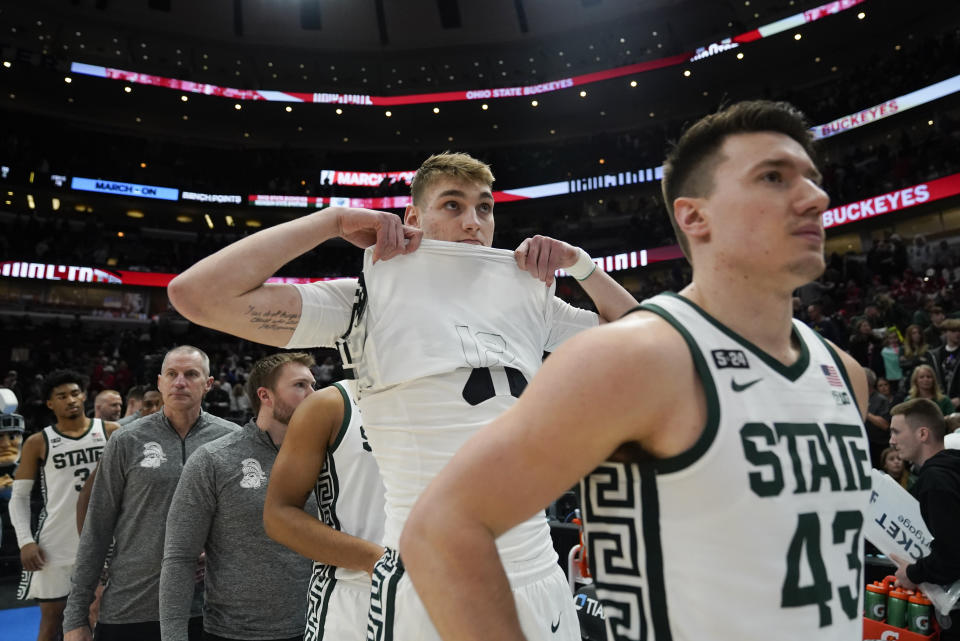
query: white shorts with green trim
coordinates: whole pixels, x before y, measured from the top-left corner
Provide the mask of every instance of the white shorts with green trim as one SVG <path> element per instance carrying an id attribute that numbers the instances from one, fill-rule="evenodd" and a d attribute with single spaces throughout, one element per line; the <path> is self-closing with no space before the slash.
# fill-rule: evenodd
<path id="1" fill-rule="evenodd" d="M 441 641 L 395 550 L 387 548 L 387 552 L 374 567 L 367 632 L 367 641 Z M 568 582 L 560 567 L 556 566 L 550 571 L 512 590 L 523 633 L 527 641 L 581 641 L 578 617 Z"/>
<path id="2" fill-rule="evenodd" d="M 307 622 L 303 641 L 364 641 L 366 636 L 371 587 L 369 582 L 361 583 L 334 578 L 335 567 L 326 566 L 323 572 L 315 572 L 309 588 Z"/>
<path id="3" fill-rule="evenodd" d="M 32 572 L 26 571 L 22 573 L 17 595 L 19 600 L 38 599 L 51 600 L 66 599 L 69 594 L 71 586 L 70 580 L 75 565 L 46 566 L 43 570 Z"/>

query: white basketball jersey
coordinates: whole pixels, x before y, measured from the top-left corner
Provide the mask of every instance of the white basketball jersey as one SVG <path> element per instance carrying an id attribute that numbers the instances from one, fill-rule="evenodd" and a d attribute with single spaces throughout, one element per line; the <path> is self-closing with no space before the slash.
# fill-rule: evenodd
<path id="1" fill-rule="evenodd" d="M 45 427 L 42 432 L 46 444 L 47 454 L 41 468 L 40 480 L 43 505 L 39 518 L 36 540 L 44 552 L 48 564 L 53 566 L 74 564 L 79 542 L 76 519 L 76 508 L 78 495 L 85 481 L 97 466 L 106 442 L 106 437 L 101 419 L 94 418 L 83 436 L 72 438 L 57 431 L 55 425 Z"/>
<path id="2" fill-rule="evenodd" d="M 548 324 L 554 289 L 518 269 L 511 251 L 448 242 L 424 240 L 416 252 L 373 264 L 371 248 L 365 252 L 363 272 L 367 295 L 365 318 L 361 331 L 351 335 L 352 356 L 359 364 L 357 371 L 361 397 L 401 383 L 466 367 L 475 368 L 499 366 L 517 369 L 529 380 L 541 365 L 544 347 L 548 342 Z"/>
<path id="3" fill-rule="evenodd" d="M 383 540 L 384 514 L 384 490 L 378 467 L 364 433 L 360 412 L 354 397 L 353 381 L 343 381 L 333 384 L 341 393 L 344 403 L 344 418 L 334 444 L 328 447 L 325 462 L 316 484 L 316 496 L 319 508 L 319 519 L 331 527 L 362 539 L 378 543 Z M 341 580 L 359 581 L 369 585 L 370 579 L 366 572 L 336 567 L 336 579 Z M 324 571 L 325 565 L 314 563 L 314 575 Z"/>
<path id="4" fill-rule="evenodd" d="M 351 351 L 356 360 L 363 422 L 380 467 L 386 491 L 385 545 L 395 549 L 410 510 L 423 490 L 470 436 L 511 407 L 542 363 L 543 351 L 551 342 L 554 308 L 553 288 L 518 269 L 511 251 L 425 240 L 416 252 L 373 265 L 369 249 L 365 256 L 364 275 L 367 298 L 364 320 L 351 335 Z M 511 584 L 517 585 L 557 564 L 545 515 L 541 512 L 498 538 L 497 545 Z"/>
<path id="5" fill-rule="evenodd" d="M 610 640 L 699 641 L 705 639 L 739 641 L 766 636 L 784 640 L 846 640 L 862 638 L 863 527 L 870 492 L 869 447 L 856 401 L 840 359 L 814 331 L 795 320 L 794 336 L 801 346 L 801 356 L 795 364 L 786 367 L 685 299 L 675 295 L 659 295 L 641 305 L 669 322 L 686 340 L 707 399 L 708 417 L 703 434 L 691 449 L 670 459 L 652 459 L 625 446 L 612 458 L 629 462 L 607 462 L 581 481 L 583 512 L 590 566 L 603 604 Z"/>

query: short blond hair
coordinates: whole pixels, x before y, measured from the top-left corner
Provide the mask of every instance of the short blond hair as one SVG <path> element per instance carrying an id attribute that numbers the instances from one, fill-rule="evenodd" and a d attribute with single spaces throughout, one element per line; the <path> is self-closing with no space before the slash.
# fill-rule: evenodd
<path id="1" fill-rule="evenodd" d="M 260 386 L 275 392 L 275 386 L 283 367 L 290 363 L 296 363 L 309 368 L 316 364 L 312 355 L 300 352 L 280 352 L 260 358 L 251 368 L 245 388 L 245 392 L 250 403 L 254 415 L 259 414 L 261 403 L 258 393 Z"/>
<path id="2" fill-rule="evenodd" d="M 495 179 L 489 165 L 465 153 L 445 151 L 431 156 L 420 166 L 411 182 L 411 197 L 414 205 L 419 205 L 425 193 L 436 180 L 445 177 L 451 177 L 492 186 Z"/>

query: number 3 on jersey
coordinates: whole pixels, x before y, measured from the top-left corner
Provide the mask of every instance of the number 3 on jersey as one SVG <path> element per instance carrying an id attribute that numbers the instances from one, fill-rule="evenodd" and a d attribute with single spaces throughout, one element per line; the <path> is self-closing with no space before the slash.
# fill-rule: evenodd
<path id="1" fill-rule="evenodd" d="M 781 607 L 798 607 L 816 604 L 819 611 L 819 627 L 829 626 L 832 622 L 832 615 L 829 603 L 833 596 L 833 586 L 829 578 L 821 553 L 821 525 L 819 516 L 815 511 L 798 515 L 797 527 L 789 546 L 786 559 L 786 575 L 782 589 Z M 862 568 L 859 552 L 859 543 L 863 522 L 863 514 L 858 511 L 841 511 L 836 513 L 832 525 L 832 545 L 845 545 L 852 538 L 850 551 L 847 555 L 848 569 L 857 571 L 854 586 L 840 586 L 837 591 L 842 611 L 851 620 L 857 618 Z M 812 584 L 801 586 L 801 563 L 807 563 Z"/>
<path id="2" fill-rule="evenodd" d="M 90 476 L 90 470 L 86 468 L 77 468 L 74 472 L 74 477 L 79 477 L 79 481 L 74 487 L 75 490 L 79 492 L 82 490 L 83 485 Z"/>

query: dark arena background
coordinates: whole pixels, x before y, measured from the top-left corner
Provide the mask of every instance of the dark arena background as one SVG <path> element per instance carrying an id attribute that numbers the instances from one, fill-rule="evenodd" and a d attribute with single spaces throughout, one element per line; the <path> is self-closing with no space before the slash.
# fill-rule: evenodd
<path id="1" fill-rule="evenodd" d="M 413 172 L 429 154 L 462 150 L 490 164 L 495 175 L 496 248 L 513 249 L 526 237 L 541 233 L 580 246 L 639 300 L 689 283 L 690 274 L 666 215 L 660 190 L 663 158 L 685 125 L 734 101 L 758 98 L 790 101 L 808 115 L 831 208 L 825 213 L 827 270 L 819 280 L 796 291 L 794 313 L 890 383 L 890 400 L 905 398 L 912 361 L 894 369 L 879 354 L 893 334 L 903 355 L 909 326 L 917 325 L 931 349 L 942 343 L 942 318 L 960 318 L 960 3 L 947 0 L 641 0 L 409 0 L 203 0 L 1 0 L 0 10 L 0 385 L 15 392 L 28 436 L 53 421 L 41 393 L 43 376 L 64 367 L 88 376 L 87 414 L 98 392 L 155 383 L 164 351 L 187 342 L 210 353 L 217 390 L 205 400 L 205 410 L 241 423 L 250 415 L 240 390 L 253 360 L 276 350 L 192 325 L 170 304 L 165 288 L 171 278 L 202 258 L 244 236 L 335 204 L 403 213 Z M 6 505 L 10 490 L 0 468 L 0 640 L 33 640 L 40 615 L 34 603 L 15 601 L 21 560 Z M 283 283 L 358 275 L 363 252 L 336 239 L 284 266 L 274 278 Z M 578 540 L 577 497 L 572 491 L 548 510 L 562 566 Z M 343 376 L 335 350 L 316 350 L 315 376 L 322 387 Z M 567 277 L 558 279 L 557 295 L 577 306 L 591 303 Z M 890 573 L 883 558 L 867 555 L 865 582 Z"/>

